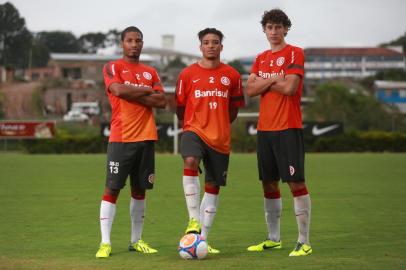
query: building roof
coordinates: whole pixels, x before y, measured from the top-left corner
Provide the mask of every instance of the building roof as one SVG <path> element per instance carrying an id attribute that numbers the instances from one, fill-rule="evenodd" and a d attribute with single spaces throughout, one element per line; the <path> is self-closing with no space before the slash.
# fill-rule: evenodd
<path id="1" fill-rule="evenodd" d="M 389 81 L 377 80 L 375 81 L 374 82 L 375 88 L 382 89 L 406 89 L 406 81 Z"/>
<path id="2" fill-rule="evenodd" d="M 397 51 L 393 49 L 386 48 L 372 47 L 359 47 L 357 48 L 308 48 L 304 50 L 306 56 L 310 55 L 325 56 L 403 56 L 403 53 Z"/>
<path id="3" fill-rule="evenodd" d="M 50 57 L 54 60 L 59 61 L 105 61 L 116 60 L 122 57 L 122 55 L 114 54 L 110 55 L 96 54 L 74 53 L 51 53 Z M 151 55 L 147 54 L 141 54 L 140 59 L 142 61 L 153 61 L 154 59 Z"/>

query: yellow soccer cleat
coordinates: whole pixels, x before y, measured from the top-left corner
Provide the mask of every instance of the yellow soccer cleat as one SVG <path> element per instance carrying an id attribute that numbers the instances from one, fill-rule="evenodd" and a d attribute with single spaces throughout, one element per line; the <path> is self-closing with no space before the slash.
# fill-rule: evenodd
<path id="1" fill-rule="evenodd" d="M 268 239 L 256 245 L 249 246 L 247 249 L 249 251 L 257 252 L 261 252 L 265 250 L 266 249 L 281 249 L 282 245 L 282 243 L 281 241 L 277 242 L 272 241 Z"/>
<path id="2" fill-rule="evenodd" d="M 185 231 L 185 234 L 194 233 L 200 234 L 201 230 L 201 226 L 199 222 L 196 219 L 192 218 L 189 221 L 188 225 Z"/>
<path id="3" fill-rule="evenodd" d="M 219 254 L 220 252 L 220 250 L 216 249 L 208 244 L 207 247 L 207 252 L 211 254 Z"/>
<path id="4" fill-rule="evenodd" d="M 312 252 L 312 250 L 311 246 L 308 245 L 300 242 L 297 242 L 295 249 L 288 255 L 291 256 L 303 256 L 310 255 Z"/>
<path id="5" fill-rule="evenodd" d="M 97 252 L 95 256 L 97 258 L 106 258 L 110 256 L 111 250 L 111 245 L 106 243 L 101 243 Z"/>
<path id="6" fill-rule="evenodd" d="M 140 239 L 138 241 L 134 243 L 130 243 L 129 248 L 128 246 L 129 251 L 134 251 L 142 253 L 147 254 L 157 253 L 158 251 L 155 249 L 149 246 L 149 244 Z"/>

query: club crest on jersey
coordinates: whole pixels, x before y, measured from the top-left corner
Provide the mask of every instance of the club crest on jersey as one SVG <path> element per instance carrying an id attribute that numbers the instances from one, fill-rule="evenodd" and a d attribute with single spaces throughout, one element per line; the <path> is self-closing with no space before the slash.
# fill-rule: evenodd
<path id="1" fill-rule="evenodd" d="M 152 75 L 148 72 L 143 72 L 143 77 L 148 80 L 151 80 L 152 79 Z"/>
<path id="2" fill-rule="evenodd" d="M 155 175 L 154 174 L 150 174 L 148 177 L 148 183 L 149 181 L 152 185 L 153 184 L 155 179 Z"/>
<path id="3" fill-rule="evenodd" d="M 293 166 L 289 166 L 289 171 L 291 176 L 293 176 L 295 173 L 295 168 Z"/>
<path id="4" fill-rule="evenodd" d="M 277 66 L 282 66 L 284 64 L 285 60 L 285 58 L 283 57 L 279 57 L 276 62 L 277 64 Z"/>
<path id="5" fill-rule="evenodd" d="M 226 86 L 230 85 L 230 79 L 227 77 L 223 76 L 222 78 L 221 76 L 221 83 Z"/>

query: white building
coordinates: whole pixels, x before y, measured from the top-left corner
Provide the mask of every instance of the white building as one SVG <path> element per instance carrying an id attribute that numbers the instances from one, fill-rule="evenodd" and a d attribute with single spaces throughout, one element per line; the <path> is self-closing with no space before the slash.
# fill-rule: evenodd
<path id="1" fill-rule="evenodd" d="M 397 47 L 395 48 L 309 48 L 305 49 L 305 78 L 310 79 L 341 78 L 363 78 L 375 75 L 377 72 L 392 69 L 405 69 L 405 57 L 401 49 Z"/>

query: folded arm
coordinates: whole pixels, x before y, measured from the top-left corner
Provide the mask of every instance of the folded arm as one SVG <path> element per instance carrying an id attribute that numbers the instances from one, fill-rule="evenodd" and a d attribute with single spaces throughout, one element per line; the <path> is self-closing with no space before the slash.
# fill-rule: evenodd
<path id="1" fill-rule="evenodd" d="M 288 96 L 294 95 L 296 94 L 300 81 L 300 76 L 296 74 L 290 74 L 283 77 L 281 76 L 276 76 L 274 84 L 271 87 L 271 91 L 275 91 L 280 93 L 284 95 L 290 95 Z"/>
<path id="2" fill-rule="evenodd" d="M 163 92 L 157 91 L 147 87 L 137 87 L 135 86 L 116 83 L 110 84 L 109 91 L 115 96 L 121 98 L 129 102 L 136 102 L 146 106 L 152 107 L 163 108 L 166 106 L 166 101 L 165 96 Z"/>
<path id="3" fill-rule="evenodd" d="M 256 75 L 255 73 L 251 73 L 249 76 L 247 81 L 246 92 L 248 96 L 252 97 L 263 94 L 264 93 L 270 89 L 270 87 L 274 82 L 272 78 L 265 79 L 261 77 Z"/>

